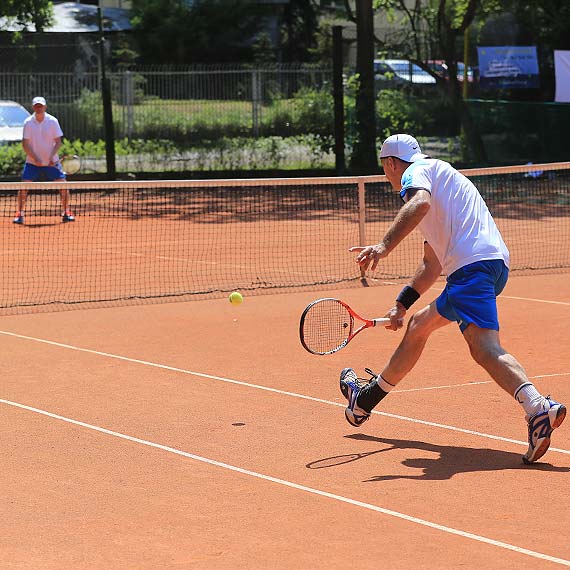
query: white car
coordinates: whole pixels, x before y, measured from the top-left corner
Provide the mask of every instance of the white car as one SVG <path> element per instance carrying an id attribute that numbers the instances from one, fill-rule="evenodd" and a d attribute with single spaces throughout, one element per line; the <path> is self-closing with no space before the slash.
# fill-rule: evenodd
<path id="1" fill-rule="evenodd" d="M 23 125 L 25 120 L 30 114 L 23 106 L 13 101 L 0 100 L 0 144 L 4 144 L 21 141 L 23 137 Z"/>
<path id="2" fill-rule="evenodd" d="M 393 71 L 396 77 L 414 84 L 436 84 L 436 79 L 417 65 L 407 60 L 393 59 L 386 59 L 384 60 L 375 60 L 381 62 L 382 62 L 390 67 Z"/>

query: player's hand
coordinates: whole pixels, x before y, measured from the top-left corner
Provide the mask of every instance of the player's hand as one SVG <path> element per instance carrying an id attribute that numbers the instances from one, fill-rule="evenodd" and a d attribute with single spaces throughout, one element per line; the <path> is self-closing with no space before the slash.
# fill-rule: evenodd
<path id="1" fill-rule="evenodd" d="M 396 331 L 403 327 L 404 323 L 404 319 L 407 312 L 404 306 L 400 303 L 396 302 L 394 306 L 386 313 L 385 317 L 390 318 L 390 323 L 386 324 L 384 328 Z"/>
<path id="2" fill-rule="evenodd" d="M 366 271 L 371 264 L 371 270 L 374 271 L 379 263 L 380 259 L 387 257 L 388 253 L 383 243 L 367 246 L 355 246 L 348 249 L 352 252 L 359 252 L 356 261 Z"/>

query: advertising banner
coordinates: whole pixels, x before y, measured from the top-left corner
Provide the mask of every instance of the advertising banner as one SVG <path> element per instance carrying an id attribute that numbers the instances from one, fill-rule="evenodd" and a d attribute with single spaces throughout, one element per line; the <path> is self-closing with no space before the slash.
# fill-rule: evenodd
<path id="1" fill-rule="evenodd" d="M 570 103 L 570 51 L 561 51 L 555 50 L 554 55 L 556 86 L 555 102 Z"/>
<path id="2" fill-rule="evenodd" d="M 498 46 L 494 47 L 478 47 L 480 87 L 490 89 L 515 88 L 540 88 L 540 82 L 536 46 Z"/>

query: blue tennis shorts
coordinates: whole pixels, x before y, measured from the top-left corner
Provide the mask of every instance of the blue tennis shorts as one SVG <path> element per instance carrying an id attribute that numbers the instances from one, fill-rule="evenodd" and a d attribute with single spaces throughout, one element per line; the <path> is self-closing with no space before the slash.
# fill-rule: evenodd
<path id="1" fill-rule="evenodd" d="M 22 180 L 36 182 L 46 181 L 65 180 L 66 176 L 59 161 L 53 166 L 37 166 L 26 162 L 22 174 Z"/>
<path id="2" fill-rule="evenodd" d="M 508 279 L 509 270 L 502 260 L 486 260 L 472 263 L 459 269 L 448 276 L 445 289 L 436 300 L 436 307 L 439 313 L 448 320 L 457 321 L 462 332 L 471 323 L 485 329 L 499 330 L 498 313 L 497 309 L 496 298 L 503 290 Z"/>

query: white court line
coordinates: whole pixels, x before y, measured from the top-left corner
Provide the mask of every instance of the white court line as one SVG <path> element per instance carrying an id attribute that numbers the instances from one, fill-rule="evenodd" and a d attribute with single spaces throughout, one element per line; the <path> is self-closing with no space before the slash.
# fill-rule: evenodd
<path id="1" fill-rule="evenodd" d="M 421 391 L 437 390 L 442 389 L 451 389 L 460 387 L 475 386 L 485 384 L 494 384 L 494 381 L 490 380 L 486 381 L 475 381 L 464 383 L 449 385 L 442 385 L 430 387 L 425 387 L 408 389 L 394 390 L 390 392 L 391 394 Z M 566 376 L 570 376 L 570 372 L 565 372 L 563 373 L 559 373 L 529 376 L 529 379 L 545 378 L 549 377 Z"/>
<path id="2" fill-rule="evenodd" d="M 570 302 L 549 300 L 544 299 L 530 298 L 517 296 L 513 296 L 501 294 L 498 298 L 499 300 L 504 299 L 510 299 L 535 302 L 542 303 L 559 305 L 570 306 Z M 445 289 L 438 287 L 430 287 L 431 290 L 439 291 L 443 291 Z"/>
<path id="3" fill-rule="evenodd" d="M 0 403 L 32 412 L 98 432 L 142 445 L 164 451 L 200 462 L 280 485 L 362 508 L 447 533 L 515 552 L 520 554 L 570 567 L 570 561 L 527 549 L 472 533 L 460 530 L 378 506 L 310 487 L 288 481 L 190 453 L 174 448 L 113 431 L 105 428 L 86 423 L 5 399 L 0 399 Z"/>
<path id="4" fill-rule="evenodd" d="M 502 298 L 518 300 L 529 301 L 541 303 L 554 304 L 559 305 L 570 306 L 570 302 L 559 301 L 540 299 L 515 296 L 503 295 L 502 294 L 497 298 L 501 299 Z"/>
<path id="5" fill-rule="evenodd" d="M 151 367 L 204 378 L 256 389 L 278 394 L 330 405 L 345 407 L 345 403 L 335 402 L 287 391 L 228 378 L 221 377 L 142 360 L 74 346 L 6 331 L 0 331 L 0 334 L 73 350 Z M 490 439 L 527 446 L 528 442 L 503 437 L 427 421 L 373 410 L 373 414 L 414 423 L 458 432 Z M 549 452 L 557 452 L 570 455 L 570 451 L 556 448 L 550 446 Z"/>
<path id="6" fill-rule="evenodd" d="M 99 248 L 95 251 L 101 252 L 110 253 L 125 257 L 145 257 L 149 259 L 156 259 L 164 261 L 172 261 L 188 263 L 193 263 L 200 265 L 214 266 L 220 268 L 241 269 L 248 271 L 251 271 L 251 266 L 228 262 L 222 262 L 206 260 L 201 260 L 190 257 L 176 257 L 160 255 L 154 253 L 142 252 L 125 252 L 119 249 L 105 248 Z M 287 269 L 287 274 L 293 275 L 306 276 L 306 272 L 298 272 Z"/>

